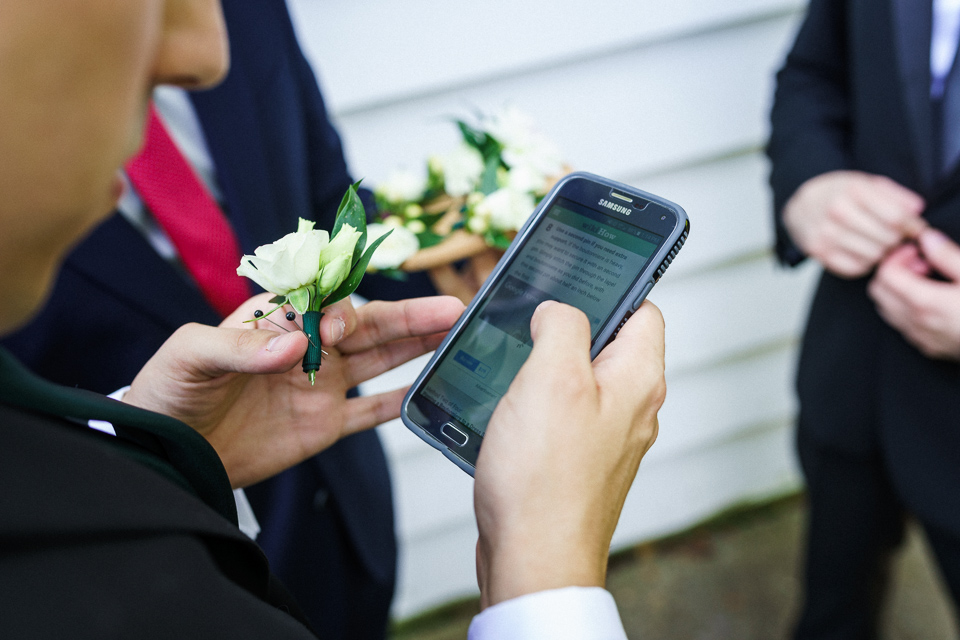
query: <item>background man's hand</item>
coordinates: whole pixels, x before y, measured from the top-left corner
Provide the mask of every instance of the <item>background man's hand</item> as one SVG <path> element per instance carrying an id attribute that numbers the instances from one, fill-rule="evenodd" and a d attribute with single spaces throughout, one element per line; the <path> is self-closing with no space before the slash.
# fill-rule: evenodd
<path id="1" fill-rule="evenodd" d="M 920 234 L 918 246 L 910 244 L 902 246 L 888 256 L 879 267 L 868 288 L 869 294 L 874 301 L 880 316 L 929 358 L 960 360 L 960 246 L 938 231 L 929 229 Z M 930 278 L 933 271 L 944 277 L 946 281 Z"/>
<path id="2" fill-rule="evenodd" d="M 861 277 L 869 273 L 889 251 L 898 246 L 906 239 L 916 237 L 926 225 L 920 215 L 926 205 L 920 196 L 886 177 L 853 171 L 833 171 L 813 178 L 804 183 L 788 201 L 783 212 L 785 225 L 795 243 L 808 255 L 819 261 L 829 271 L 843 278 Z"/>
<path id="3" fill-rule="evenodd" d="M 355 311 L 348 299 L 326 309 L 321 324 L 322 345 L 326 352 L 313 388 L 299 365 L 306 350 L 307 338 L 297 330 L 285 334 L 265 320 L 243 325 L 256 308 L 269 309 L 269 293 L 250 299 L 217 328 L 194 324 L 183 326 L 161 348 L 137 376 L 123 401 L 180 419 L 201 433 L 216 449 L 235 488 L 246 486 L 271 476 L 327 448 L 342 437 L 369 428 L 398 416 L 405 389 L 346 400 L 347 389 L 435 348 L 463 310 L 463 305 L 454 298 L 438 297 L 394 302 L 372 302 Z M 294 329 L 279 312 L 269 317 Z"/>
<path id="4" fill-rule="evenodd" d="M 477 552 L 478 577 L 484 606 L 536 591 L 567 586 L 603 586 L 610 542 L 626 497 L 643 456 L 655 440 L 658 431 L 657 412 L 665 399 L 663 320 L 657 307 L 646 301 L 593 363 L 589 360 L 590 326 L 583 312 L 558 302 L 541 303 L 531 321 L 534 350 L 492 415 L 476 467 L 475 506 L 480 536 Z"/>

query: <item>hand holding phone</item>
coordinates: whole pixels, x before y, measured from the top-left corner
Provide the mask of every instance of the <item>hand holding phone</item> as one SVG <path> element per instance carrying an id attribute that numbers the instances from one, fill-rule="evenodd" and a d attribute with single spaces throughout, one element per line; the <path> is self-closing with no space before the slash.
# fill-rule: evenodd
<path id="1" fill-rule="evenodd" d="M 646 192 L 587 173 L 574 173 L 561 180 L 533 213 L 491 275 L 405 397 L 402 412 L 403 423 L 472 476 L 488 422 L 533 348 L 530 321 L 536 307 L 545 300 L 555 300 L 578 308 L 586 314 L 591 336 L 590 358 L 594 358 L 638 308 L 683 245 L 690 229 L 686 214 L 679 206 Z"/>
<path id="2" fill-rule="evenodd" d="M 531 326 L 534 342 L 533 351 L 491 418 L 477 466 L 474 502 L 480 535 L 477 560 L 483 607 L 534 591 L 570 586 L 603 586 L 610 543 L 618 518 L 642 457 L 655 440 L 658 428 L 657 413 L 665 396 L 663 320 L 655 305 L 646 301 L 623 328 L 616 341 L 607 346 L 592 363 L 589 358 L 590 330 L 585 314 L 564 304 L 546 303 L 537 308 Z"/>

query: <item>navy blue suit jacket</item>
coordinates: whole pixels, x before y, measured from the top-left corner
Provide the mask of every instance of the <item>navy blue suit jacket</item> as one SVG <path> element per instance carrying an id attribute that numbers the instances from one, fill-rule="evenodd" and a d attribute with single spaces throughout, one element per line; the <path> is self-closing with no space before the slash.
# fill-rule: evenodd
<path id="1" fill-rule="evenodd" d="M 231 70 L 221 86 L 191 96 L 204 130 L 224 197 L 224 207 L 245 254 L 296 229 L 298 217 L 318 220 L 320 228 L 331 228 L 337 206 L 352 178 L 347 171 L 338 134 L 331 125 L 313 73 L 299 47 L 283 0 L 225 0 L 223 4 L 231 45 Z M 396 551 L 389 477 L 383 452 L 375 433 L 368 432 L 345 439 L 326 452 L 248 492 L 264 528 L 260 541 L 278 574 L 298 598 L 322 637 L 381 637 L 395 580 Z M 190 321 L 216 325 L 220 319 L 193 284 L 155 253 L 138 231 L 117 213 L 102 224 L 68 257 L 46 309 L 30 325 L 2 342 L 22 361 L 44 377 L 60 383 L 108 393 L 126 384 L 175 329 Z M 372 299 L 405 294 L 402 287 L 369 279 L 361 293 Z M 368 634 L 338 616 L 358 615 L 373 631 Z M 350 595 L 347 585 L 366 584 L 365 595 Z"/>

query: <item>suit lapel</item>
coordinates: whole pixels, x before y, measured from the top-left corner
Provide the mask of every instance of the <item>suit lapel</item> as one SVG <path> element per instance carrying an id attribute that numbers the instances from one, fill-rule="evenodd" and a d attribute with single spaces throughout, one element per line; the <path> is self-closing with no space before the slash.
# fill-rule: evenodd
<path id="1" fill-rule="evenodd" d="M 169 473 L 149 456 L 133 456 L 176 481 L 184 477 L 188 488 L 230 522 L 237 524 L 236 508 L 228 477 L 216 452 L 203 437 L 185 424 L 170 417 L 137 408 L 93 393 L 54 384 L 36 376 L 24 367 L 4 349 L 0 349 L 0 403 L 43 414 L 85 422 L 92 419 L 105 420 L 114 424 L 118 429 L 125 428 L 133 432 L 138 440 L 155 442 L 164 457 L 161 462 L 168 462 L 176 473 Z"/>
<path id="2" fill-rule="evenodd" d="M 171 333 L 184 324 L 194 322 L 216 325 L 221 320 L 198 289 L 180 272 L 156 253 L 139 231 L 120 215 L 116 213 L 93 231 L 96 241 L 82 242 L 68 258 L 67 266 L 94 283 L 97 287 L 163 326 Z M 110 251 L 104 252 L 102 247 L 110 247 Z"/>
<path id="3" fill-rule="evenodd" d="M 930 71 L 930 47 L 932 27 L 932 0 L 890 0 L 892 27 L 902 90 L 902 95 L 908 116 L 915 160 L 925 189 L 928 193 L 936 181 L 931 148 L 932 130 L 930 101 L 929 96 L 931 76 Z"/>

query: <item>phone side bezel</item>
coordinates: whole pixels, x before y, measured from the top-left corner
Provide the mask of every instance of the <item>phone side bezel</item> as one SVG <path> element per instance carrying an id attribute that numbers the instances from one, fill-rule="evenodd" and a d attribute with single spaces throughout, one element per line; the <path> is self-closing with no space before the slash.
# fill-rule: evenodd
<path id="1" fill-rule="evenodd" d="M 586 172 L 574 172 L 561 179 L 541 202 L 520 230 L 509 248 L 417 378 L 404 398 L 401 409 L 401 419 L 408 428 L 471 476 L 483 437 L 468 429 L 469 459 L 463 457 L 453 448 L 441 439 L 439 432 L 445 423 L 423 415 L 414 398 L 469 321 L 516 256 L 546 212 L 558 198 L 565 198 L 593 209 L 598 208 L 594 199 L 616 191 L 637 198 L 642 198 L 656 207 L 656 212 L 673 219 L 642 227 L 664 238 L 639 276 L 611 313 L 592 345 L 590 357 L 594 359 L 620 328 L 622 319 L 637 308 L 650 289 L 644 290 L 647 284 L 654 285 L 657 279 L 655 275 L 689 226 L 686 212 L 673 202 L 633 187 Z M 417 415 L 427 419 L 431 424 L 421 425 L 411 415 L 411 407 Z"/>

